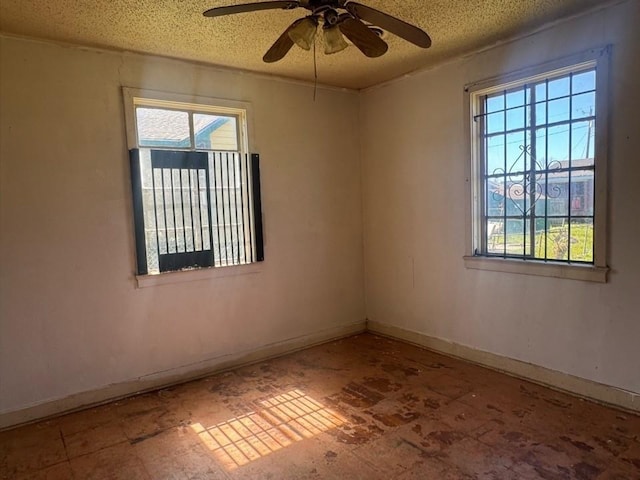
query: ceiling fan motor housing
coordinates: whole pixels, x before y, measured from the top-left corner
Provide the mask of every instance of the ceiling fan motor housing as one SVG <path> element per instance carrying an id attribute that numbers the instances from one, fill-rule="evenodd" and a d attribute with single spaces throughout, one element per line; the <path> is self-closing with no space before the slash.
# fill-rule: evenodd
<path id="1" fill-rule="evenodd" d="M 344 8 L 344 6 L 347 2 L 347 0 L 300 0 L 300 6 L 314 11 L 321 8 L 334 8 L 332 9 L 340 8 Z"/>
<path id="2" fill-rule="evenodd" d="M 324 23 L 325 27 L 332 26 L 336 25 L 337 24 L 339 20 L 339 16 L 337 12 L 333 9 L 331 8 L 324 12 Z"/>

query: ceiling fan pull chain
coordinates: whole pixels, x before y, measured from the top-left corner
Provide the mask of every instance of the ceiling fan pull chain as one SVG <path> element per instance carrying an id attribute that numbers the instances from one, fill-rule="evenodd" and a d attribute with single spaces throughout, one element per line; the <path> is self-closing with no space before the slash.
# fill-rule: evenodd
<path id="1" fill-rule="evenodd" d="M 317 67 L 316 46 L 316 42 L 314 38 L 313 46 L 313 50 L 314 70 L 314 86 L 313 99 L 314 103 L 316 101 L 317 85 L 318 76 L 317 71 Z"/>

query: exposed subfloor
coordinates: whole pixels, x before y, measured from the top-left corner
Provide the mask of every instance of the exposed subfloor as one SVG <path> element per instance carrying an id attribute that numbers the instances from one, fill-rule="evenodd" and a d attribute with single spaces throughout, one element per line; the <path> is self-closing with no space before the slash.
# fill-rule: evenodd
<path id="1" fill-rule="evenodd" d="M 483 368 L 399 342 L 369 334 L 362 334 L 196 381 L 0 433 L 0 478 L 5 479 L 245 479 L 525 479 L 640 480 L 640 417 L 595 404 Z"/>

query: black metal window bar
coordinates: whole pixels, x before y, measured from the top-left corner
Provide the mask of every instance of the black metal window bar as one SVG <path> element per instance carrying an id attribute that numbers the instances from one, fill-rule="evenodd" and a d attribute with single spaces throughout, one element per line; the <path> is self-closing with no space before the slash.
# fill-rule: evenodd
<path id="1" fill-rule="evenodd" d="M 481 176 L 481 247 L 477 255 L 574 263 L 593 263 L 594 226 L 594 189 L 595 171 L 594 154 L 595 120 L 595 67 L 480 97 L 480 113 L 473 118 L 479 125 L 481 144 L 480 166 Z"/>
<path id="2" fill-rule="evenodd" d="M 203 267 L 239 265 L 264 260 L 260 192 L 259 158 L 258 154 L 244 155 L 237 152 L 205 152 L 132 149 L 131 160 L 138 275 Z"/>

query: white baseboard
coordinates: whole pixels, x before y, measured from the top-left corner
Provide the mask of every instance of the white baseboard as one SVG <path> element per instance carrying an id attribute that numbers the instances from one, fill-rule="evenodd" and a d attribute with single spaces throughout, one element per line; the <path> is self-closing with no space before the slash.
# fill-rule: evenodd
<path id="1" fill-rule="evenodd" d="M 16 426 L 105 403 L 136 394 L 186 382 L 231 369 L 280 356 L 323 343 L 354 335 L 366 331 L 366 321 L 361 321 L 353 324 L 327 329 L 249 350 L 213 358 L 194 364 L 188 365 L 88 391 L 57 399 L 47 401 L 19 410 L 0 413 L 0 430 Z"/>
<path id="2" fill-rule="evenodd" d="M 421 333 L 374 321 L 363 322 L 337 327 L 263 346 L 254 349 L 209 359 L 196 364 L 188 365 L 61 398 L 47 401 L 23 409 L 0 413 L 0 430 L 5 429 L 112 401 L 129 396 L 186 382 L 231 369 L 284 355 L 319 344 L 361 333 L 366 331 L 411 343 L 446 355 L 455 357 L 578 396 L 631 411 L 640 412 L 640 394 L 624 390 L 517 360 L 425 335 Z"/>
<path id="3" fill-rule="evenodd" d="M 369 332 L 408 342 L 436 352 L 468 361 L 514 376 L 519 377 L 561 391 L 601 403 L 636 412 L 640 412 L 640 393 L 635 393 L 564 373 L 481 350 L 426 335 L 421 333 L 374 321 L 367 321 L 367 328 Z"/>

